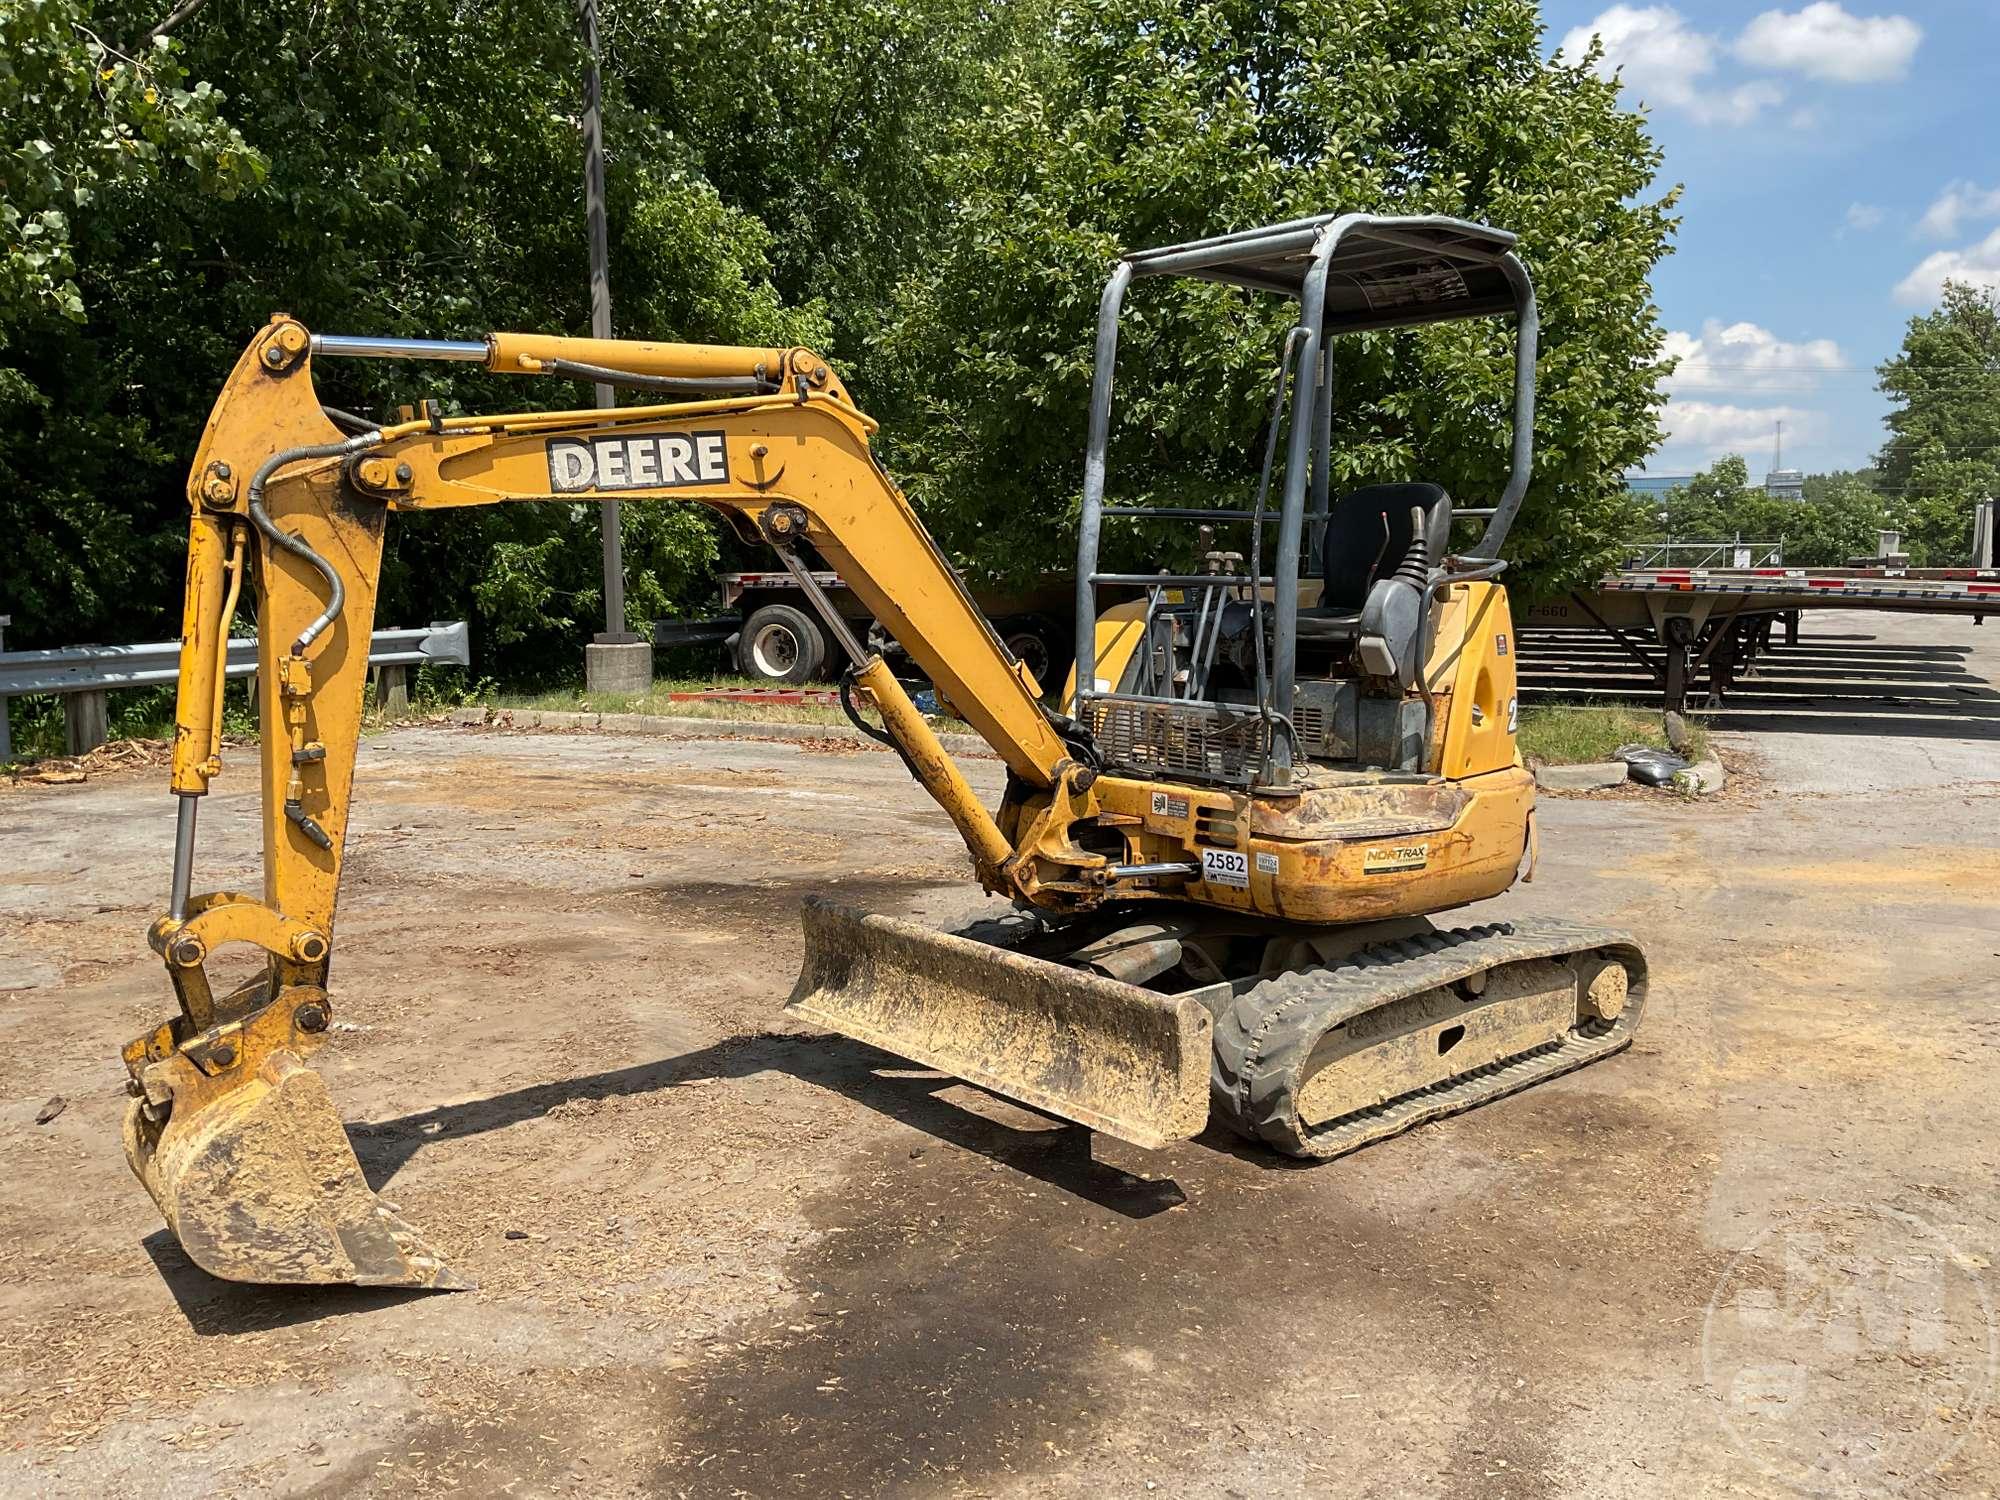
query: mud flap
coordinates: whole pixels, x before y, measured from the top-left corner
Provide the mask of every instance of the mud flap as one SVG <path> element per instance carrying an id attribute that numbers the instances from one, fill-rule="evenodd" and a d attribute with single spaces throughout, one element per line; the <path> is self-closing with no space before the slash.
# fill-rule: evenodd
<path id="1" fill-rule="evenodd" d="M 1154 1149 L 1199 1133 L 1207 1121 L 1212 1018 L 1195 999 L 1165 995 L 922 926 L 809 898 L 804 905 L 805 964 L 786 1010 L 795 1016 L 1133 1144 Z"/>
<path id="2" fill-rule="evenodd" d="M 443 1290 L 469 1289 L 473 1284 L 450 1271 L 426 1242 L 368 1187 L 324 1080 L 290 1051 L 279 1048 L 234 1086 L 211 1092 L 188 1064 L 195 1087 L 177 1095 L 164 1127 L 152 1124 L 141 1101 L 133 1101 L 123 1128 L 127 1157 L 190 1258 L 212 1276 L 242 1282 L 416 1287 Z"/>

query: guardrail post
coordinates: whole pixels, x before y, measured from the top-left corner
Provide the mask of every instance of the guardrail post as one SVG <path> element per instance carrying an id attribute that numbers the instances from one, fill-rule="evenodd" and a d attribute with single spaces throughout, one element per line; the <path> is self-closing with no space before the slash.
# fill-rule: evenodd
<path id="1" fill-rule="evenodd" d="M 376 668 L 377 684 L 376 698 L 378 708 L 390 717 L 400 717 L 408 713 L 407 667 L 400 665 L 385 665 Z"/>
<path id="2" fill-rule="evenodd" d="M 71 756 L 81 756 L 104 744 L 108 738 L 108 693 L 104 691 L 81 691 L 64 695 L 66 753 Z"/>

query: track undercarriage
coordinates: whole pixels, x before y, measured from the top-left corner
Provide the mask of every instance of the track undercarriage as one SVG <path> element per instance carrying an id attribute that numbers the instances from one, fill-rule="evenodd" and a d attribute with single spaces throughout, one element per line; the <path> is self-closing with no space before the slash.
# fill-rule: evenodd
<path id="1" fill-rule="evenodd" d="M 1615 930 L 1537 919 L 1441 930 L 1421 918 L 1313 929 L 1155 902 L 1061 925 L 1027 914 L 975 921 L 948 933 L 817 903 L 807 908 L 808 963 L 792 1002 L 793 1013 L 1146 1147 L 1197 1134 L 1210 1120 L 1295 1157 L 1330 1158 L 1582 1066 L 1626 1047 L 1641 1019 L 1646 987 L 1646 962 L 1631 938 Z"/>

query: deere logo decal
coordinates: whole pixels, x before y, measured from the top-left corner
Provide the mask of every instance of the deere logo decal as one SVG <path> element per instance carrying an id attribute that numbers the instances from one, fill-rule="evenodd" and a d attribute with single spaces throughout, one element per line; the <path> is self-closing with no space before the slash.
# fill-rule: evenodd
<path id="1" fill-rule="evenodd" d="M 559 494 L 669 488 L 727 482 L 729 476 L 725 437 L 722 432 L 657 432 L 599 436 L 589 439 L 551 438 L 546 445 L 551 493 Z"/>

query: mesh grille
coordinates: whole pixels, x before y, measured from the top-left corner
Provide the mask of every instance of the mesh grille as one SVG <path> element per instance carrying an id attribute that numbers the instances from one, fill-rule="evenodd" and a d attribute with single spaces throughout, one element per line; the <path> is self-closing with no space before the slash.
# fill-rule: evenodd
<path id="1" fill-rule="evenodd" d="M 1254 715 L 1226 715 L 1209 708 L 1093 701 L 1087 705 L 1087 723 L 1105 759 L 1131 769 L 1163 771 L 1218 781 L 1245 781 L 1260 765 L 1265 752 L 1266 726 Z"/>

